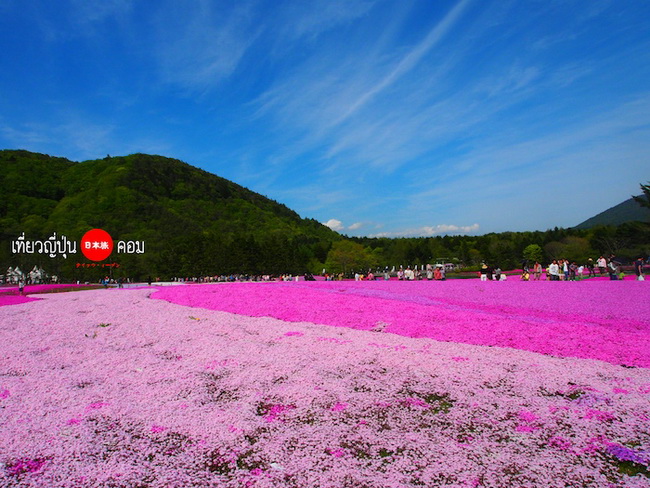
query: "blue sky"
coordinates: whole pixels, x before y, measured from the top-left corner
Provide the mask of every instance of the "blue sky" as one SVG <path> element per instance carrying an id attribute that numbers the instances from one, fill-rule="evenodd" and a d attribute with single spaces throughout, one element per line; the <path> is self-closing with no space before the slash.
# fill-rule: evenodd
<path id="1" fill-rule="evenodd" d="M 572 226 L 640 192 L 639 185 L 650 180 L 650 1 L 516 1 L 500 0 L 424 1 L 352 0 L 240 1 L 2 0 L 0 10 L 0 148 L 22 148 L 78 161 L 143 152 L 177 158 L 250 188 L 349 235 L 420 236 L 534 230 Z"/>

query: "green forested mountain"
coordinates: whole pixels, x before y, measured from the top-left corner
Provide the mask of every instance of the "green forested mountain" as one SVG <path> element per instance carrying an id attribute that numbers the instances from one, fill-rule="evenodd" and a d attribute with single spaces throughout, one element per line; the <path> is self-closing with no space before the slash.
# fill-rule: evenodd
<path id="1" fill-rule="evenodd" d="M 577 229 L 587 229 L 602 225 L 619 225 L 628 222 L 638 221 L 647 222 L 650 216 L 648 211 L 641 206 L 633 197 L 621 203 L 602 212 L 586 220 L 575 227 Z"/>
<path id="2" fill-rule="evenodd" d="M 0 269 L 19 264 L 24 268 L 39 264 L 59 267 L 64 275 L 81 274 L 76 264 L 83 256 L 53 259 L 37 255 L 19 256 L 21 263 L 10 252 L 10 242 L 23 232 L 28 239 L 45 239 L 55 232 L 77 241 L 91 228 L 104 228 L 114 239 L 146 241 L 146 252 L 141 255 L 119 255 L 120 269 L 133 276 L 180 276 L 263 271 L 273 273 L 305 271 L 315 261 L 323 262 L 332 242 L 341 239 L 339 235 L 314 220 L 304 219 L 285 206 L 227 180 L 174 159 L 142 154 L 79 162 L 19 150 L 0 150 Z"/>

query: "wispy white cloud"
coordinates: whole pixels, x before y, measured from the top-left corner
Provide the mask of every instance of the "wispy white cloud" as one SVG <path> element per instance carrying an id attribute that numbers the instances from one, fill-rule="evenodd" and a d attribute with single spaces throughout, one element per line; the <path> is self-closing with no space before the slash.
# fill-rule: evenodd
<path id="1" fill-rule="evenodd" d="M 331 29 L 351 22 L 367 14 L 377 2 L 369 0 L 314 0 L 309 2 L 292 2 L 281 4 L 275 15 L 278 25 L 275 30 L 284 38 L 295 39 L 304 37 L 315 38 Z"/>
<path id="2" fill-rule="evenodd" d="M 317 150 L 320 155 L 317 162 L 323 175 L 332 174 L 352 168 L 359 174 L 367 170 L 392 172 L 448 141 L 452 135 L 460 133 L 519 100 L 512 92 L 532 82 L 538 73 L 535 67 L 511 67 L 506 87 L 501 79 L 482 81 L 454 80 L 455 86 L 450 83 L 449 74 L 462 59 L 463 53 L 472 50 L 471 41 L 447 35 L 460 20 L 468 2 L 464 1 L 458 4 L 429 30 L 422 40 L 405 52 L 381 39 L 382 50 L 375 50 L 372 40 L 363 46 L 348 46 L 345 51 L 310 59 L 303 65 L 299 65 L 256 100 L 256 117 L 271 120 L 281 140 L 292 134 L 291 143 L 282 144 L 281 152 L 291 162 L 304 152 Z M 502 98 L 477 110 L 485 97 L 485 89 L 497 90 L 496 84 L 504 85 L 497 89 Z M 480 32 L 484 27 L 477 25 L 473 29 Z"/>
<path id="3" fill-rule="evenodd" d="M 31 20 L 44 40 L 48 42 L 55 42 L 83 37 L 88 38 L 103 38 L 106 33 L 97 27 L 102 23 L 110 20 L 120 23 L 126 20 L 134 8 L 134 2 L 127 0 L 69 0 L 65 2 L 60 2 L 43 7 L 34 2 L 25 5 Z"/>
<path id="4" fill-rule="evenodd" d="M 573 126 L 547 127 L 543 133 L 535 135 L 503 132 L 500 137 L 486 137 L 477 140 L 473 149 L 449 161 L 444 172 L 435 169 L 411 171 L 407 192 L 409 203 L 402 205 L 402 218 L 425 218 L 429 213 L 444 210 L 448 218 L 462 218 L 467 213 L 480 221 L 483 227 L 505 230 L 525 229 L 529 222 L 539 222 L 541 226 L 554 226 L 569 213 L 579 212 L 586 218 L 594 214 L 598 204 L 605 190 L 610 194 L 611 206 L 625 199 L 635 189 L 628 183 L 617 188 L 605 182 L 610 177 L 617 181 L 633 181 L 635 172 L 641 182 L 647 158 L 643 155 L 650 151 L 650 92 L 604 113 L 595 113 L 590 120 L 574 120 Z M 582 217 L 574 217 L 573 221 L 564 222 L 565 226 L 577 225 Z"/>
<path id="5" fill-rule="evenodd" d="M 348 226 L 348 231 L 349 230 L 353 231 L 358 230 L 364 226 L 365 225 L 361 222 L 356 222 Z"/>
<path id="6" fill-rule="evenodd" d="M 134 3 L 130 0 L 71 0 L 71 16 L 75 23 L 80 27 L 85 28 L 92 24 L 106 20 L 108 18 L 119 17 L 131 11 Z"/>
<path id="7" fill-rule="evenodd" d="M 227 7 L 219 6 L 207 0 L 203 0 L 188 4 L 179 4 L 175 2 L 167 2 L 158 12 L 155 17 L 156 35 L 153 48 L 159 65 L 162 78 L 166 82 L 179 85 L 187 89 L 203 91 L 216 85 L 222 80 L 233 74 L 247 50 L 256 39 L 258 31 L 254 28 L 249 4 L 236 2 Z"/>
<path id="8" fill-rule="evenodd" d="M 23 148 L 37 147 L 52 141 L 50 138 L 44 134 L 40 127 L 34 124 L 26 124 L 19 126 L 13 126 L 5 124 L 5 125 L 0 126 L 0 140 L 2 140 L 7 147 L 14 148 Z"/>
<path id="9" fill-rule="evenodd" d="M 469 0 L 462 0 L 428 33 L 426 37 L 406 54 L 391 71 L 376 84 L 359 96 L 335 122 L 336 124 L 340 123 L 357 111 L 380 93 L 388 88 L 414 68 L 430 50 L 442 40 L 459 20 L 463 11 L 469 2 Z"/>
<path id="10" fill-rule="evenodd" d="M 120 128 L 113 124 L 103 122 L 90 117 L 72 113 L 61 114 L 58 124 L 50 124 L 45 122 L 37 123 L 10 124 L 5 121 L 0 124 L 0 147 L 19 148 L 61 156 L 77 161 L 102 157 L 107 154 L 116 155 L 121 155 L 139 152 L 167 155 L 171 156 L 172 147 L 169 142 L 152 137 L 144 136 L 125 138 Z"/>
<path id="11" fill-rule="evenodd" d="M 466 79 L 457 75 L 464 56 L 482 47 L 487 26 L 466 24 L 464 28 L 477 36 L 470 40 L 452 37 L 440 44 L 440 50 L 430 49 L 412 74 L 406 68 L 394 82 L 385 85 L 377 80 L 392 80 L 385 69 L 390 50 L 370 61 L 366 59 L 354 70 L 350 69 L 358 53 L 347 56 L 343 53 L 337 63 L 330 58 L 314 60 L 296 70 L 259 100 L 262 108 L 258 115 L 275 121 L 278 126 L 298 137 L 300 144 L 292 145 L 292 161 L 298 153 L 311 151 L 324 188 L 350 187 L 341 180 L 342 173 L 361 185 L 357 189 L 360 195 L 378 191 L 386 182 L 385 175 L 394 175 L 408 205 L 395 204 L 397 210 L 392 227 L 399 226 L 400 221 L 425 221 L 427 213 L 443 210 L 455 212 L 446 217 L 461 221 L 486 202 L 501 201 L 500 208 L 490 205 L 490 226 L 499 225 L 497 211 L 501 212 L 515 200 L 509 196 L 541 185 L 534 169 L 551 174 L 577 166 L 571 156 L 604 161 L 594 151 L 578 151 L 579 145 L 603 146 L 621 139 L 609 121 L 601 127 L 593 122 L 595 113 L 621 102 L 614 99 L 604 100 L 599 111 L 583 105 L 574 110 L 572 98 L 583 96 L 572 85 L 587 78 L 598 69 L 593 60 L 583 63 L 574 59 L 549 62 L 547 58 L 521 54 L 475 70 Z M 645 122 L 633 116 L 628 106 L 615 119 L 631 128 L 642 126 Z M 355 211 L 351 219 L 368 218 Z M 359 110 L 348 112 L 360 101 Z M 386 96 L 364 96 L 384 92 Z M 464 74 L 473 67 L 462 66 Z M 464 200 L 458 196 L 465 194 L 472 198 Z M 565 205 L 570 204 L 563 198 L 558 198 Z M 300 137 L 300 127 L 307 135 Z M 542 208 L 537 201 L 530 205 Z M 467 215 L 458 214 L 464 207 Z M 514 179 L 522 185 L 513 186 Z"/>
<path id="12" fill-rule="evenodd" d="M 168 1 L 155 17 L 156 33 L 154 49 L 164 81 L 202 92 L 218 86 L 220 82 L 232 76 L 240 67 L 242 60 L 257 42 L 264 44 L 261 50 L 267 56 L 277 50 L 279 57 L 299 45 L 303 38 L 316 38 L 329 30 L 348 23 L 366 14 L 374 5 L 376 1 L 360 0 L 353 1 L 333 0 L 319 0 L 314 2 L 281 4 L 263 13 L 253 1 L 218 4 L 209 0 L 200 0 L 189 5 Z"/>
<path id="13" fill-rule="evenodd" d="M 384 232 L 371 235 L 370 237 L 431 237 L 439 235 L 449 235 L 472 234 L 478 233 L 480 229 L 480 225 L 476 222 L 475 224 L 462 226 L 445 224 L 440 224 L 433 226 L 425 226 L 418 228 L 407 229 L 388 232 Z"/>

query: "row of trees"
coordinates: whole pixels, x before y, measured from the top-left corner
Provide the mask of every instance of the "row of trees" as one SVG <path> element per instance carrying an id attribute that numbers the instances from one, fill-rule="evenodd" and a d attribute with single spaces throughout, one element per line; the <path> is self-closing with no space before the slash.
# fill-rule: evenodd
<path id="1" fill-rule="evenodd" d="M 356 238 L 334 243 L 323 265 L 328 271 L 334 273 L 398 266 L 424 265 L 438 261 L 453 262 L 470 269 L 476 269 L 484 262 L 499 266 L 503 269 L 513 269 L 521 266 L 524 261 L 547 263 L 554 259 L 566 259 L 584 264 L 590 258 L 595 259 L 602 255 L 614 254 L 624 261 L 631 261 L 638 257 L 650 255 L 650 225 L 638 221 L 617 226 L 604 226 L 586 230 L 565 229 L 557 228 L 551 230 L 535 232 L 510 232 L 477 236 L 445 236 L 425 238 Z"/>
<path id="2" fill-rule="evenodd" d="M 588 229 L 570 229 L 556 228 L 545 231 L 493 233 L 481 236 L 444 236 L 424 238 L 354 238 L 333 244 L 323 265 L 329 271 L 333 273 L 397 266 L 418 266 L 440 261 L 456 263 L 471 269 L 487 263 L 506 269 L 517 268 L 525 262 L 536 262 L 547 263 L 555 259 L 567 259 L 584 265 L 589 258 L 595 259 L 602 255 L 606 256 L 615 255 L 622 261 L 631 261 L 641 256 L 650 257 L 650 223 L 646 222 L 629 222 L 616 226 L 599 226 Z M 639 205 L 650 210 L 650 183 L 640 185 L 643 195 L 633 198 Z"/>

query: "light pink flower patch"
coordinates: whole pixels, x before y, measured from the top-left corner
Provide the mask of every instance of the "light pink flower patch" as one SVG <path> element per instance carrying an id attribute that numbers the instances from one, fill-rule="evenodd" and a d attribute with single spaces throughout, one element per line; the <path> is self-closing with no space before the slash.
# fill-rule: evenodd
<path id="1" fill-rule="evenodd" d="M 217 486 L 226 488 L 315 487 L 356 486 L 410 488 L 417 486 L 538 486 L 561 488 L 568 486 L 646 488 L 645 470 L 650 441 L 648 435 L 650 370 L 642 367 L 627 368 L 608 362 L 528 351 L 513 347 L 494 347 L 370 330 L 378 321 L 418 332 L 470 329 L 484 340 L 491 335 L 503 342 L 517 338 L 496 323 L 497 313 L 486 308 L 490 301 L 473 295 L 497 293 L 470 281 L 466 293 L 456 292 L 465 304 L 449 303 L 422 285 L 383 289 L 377 284 L 315 289 L 297 286 L 294 291 L 315 299 L 349 301 L 355 306 L 345 327 L 232 314 L 146 299 L 152 290 L 104 290 L 46 295 L 42 300 L 0 309 L 0 390 L 12 393 L 0 402 L 0 486 L 72 488 L 82 486 Z M 530 316 L 501 311 L 505 321 L 516 319 L 523 329 L 527 320 L 557 349 L 555 331 L 581 322 L 555 312 L 542 321 L 530 299 L 521 298 Z M 626 305 L 599 321 L 587 313 L 592 328 L 623 327 Z M 414 326 L 393 317 L 364 319 L 363 313 L 379 315 L 402 311 Z M 351 326 L 358 319 L 369 328 Z M 645 333 L 629 321 L 630 330 Z M 294 301 L 299 294 L 285 288 Z M 473 315 L 480 323 L 466 322 Z"/>

